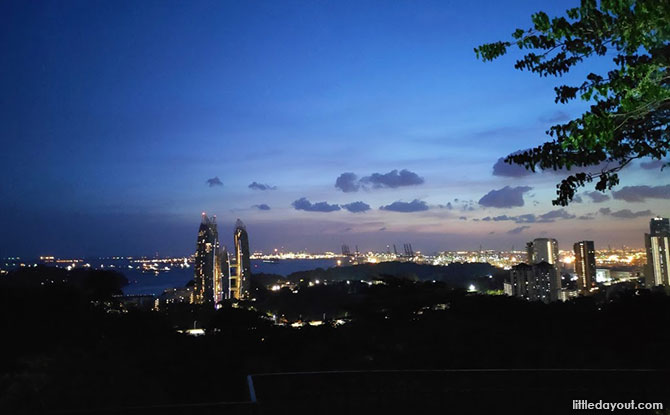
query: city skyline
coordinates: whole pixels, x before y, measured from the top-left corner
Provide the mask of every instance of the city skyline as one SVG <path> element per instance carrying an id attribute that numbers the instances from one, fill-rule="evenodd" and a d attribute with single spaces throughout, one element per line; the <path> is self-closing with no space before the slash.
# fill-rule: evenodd
<path id="1" fill-rule="evenodd" d="M 670 239 L 670 0 L 514 0 L 510 1 L 380 0 L 5 0 L 0 2 L 0 293 L 0 314 L 7 352 L 0 354 L 0 413 L 180 413 L 366 415 L 380 413 L 559 414 L 580 409 L 626 409 L 670 413 L 669 367 L 662 358 L 670 343 Z"/>
<path id="2" fill-rule="evenodd" d="M 613 192 L 593 193 L 591 187 L 578 191 L 580 201 L 562 209 L 551 205 L 559 173 L 529 173 L 499 162 L 505 155 L 543 142 L 547 127 L 580 114 L 586 104 L 553 105 L 553 86 L 565 82 L 580 83 L 584 74 L 578 71 L 558 80 L 534 77 L 514 70 L 512 57 L 487 65 L 476 59 L 473 50 L 479 44 L 509 37 L 514 28 L 530 26 L 529 15 L 541 8 L 554 16 L 576 2 L 562 1 L 540 6 L 530 1 L 511 4 L 449 4 L 438 2 L 399 3 L 382 9 L 375 3 L 346 4 L 337 2 L 264 4 L 205 3 L 188 9 L 162 7 L 161 3 L 112 3 L 100 8 L 83 2 L 31 4 L 6 2 L 0 8 L 7 18 L 0 31 L 13 41 L 0 46 L 10 62 L 0 79 L 6 97 L 0 105 L 4 131 L 0 192 L 1 256 L 76 255 L 179 255 L 192 252 L 193 221 L 202 210 L 219 213 L 219 225 L 229 230 L 240 216 L 254 234 L 251 250 L 335 250 L 343 244 L 381 251 L 387 244 L 411 242 L 416 249 L 428 252 L 477 248 L 508 249 L 539 237 L 557 238 L 566 248 L 576 241 L 593 240 L 597 246 L 622 245 L 642 248 L 650 217 L 669 215 L 670 181 L 658 164 L 645 159 L 634 162 Z M 592 70 L 608 67 L 601 60 L 588 61 Z"/>

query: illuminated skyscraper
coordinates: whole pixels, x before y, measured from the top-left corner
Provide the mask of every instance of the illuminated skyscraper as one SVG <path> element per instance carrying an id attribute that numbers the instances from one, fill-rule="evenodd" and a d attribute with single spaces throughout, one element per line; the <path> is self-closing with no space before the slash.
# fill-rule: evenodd
<path id="1" fill-rule="evenodd" d="M 561 282 L 561 277 L 558 260 L 559 260 L 559 252 L 557 240 L 552 238 L 535 238 L 532 242 L 528 242 L 527 245 L 528 263 L 531 265 L 535 265 L 544 262 L 553 266 L 555 271 L 548 277 L 552 279 L 551 284 L 552 291 L 550 297 L 550 301 L 556 301 L 559 297 L 559 293 L 562 287 Z"/>
<path id="2" fill-rule="evenodd" d="M 220 277 L 217 284 L 215 284 L 216 300 L 217 303 L 225 299 L 230 298 L 230 294 L 229 290 L 230 284 L 230 266 L 229 255 L 227 250 L 224 245 L 219 251 L 218 256 L 218 260 L 220 273 Z"/>
<path id="3" fill-rule="evenodd" d="M 652 218 L 650 222 L 650 233 L 645 235 L 645 245 L 647 253 L 647 265 L 645 269 L 645 278 L 647 287 L 662 286 L 670 286 L 670 222 L 668 218 Z"/>
<path id="4" fill-rule="evenodd" d="M 235 255 L 236 263 L 236 270 L 235 275 L 230 277 L 230 298 L 237 299 L 245 298 L 248 294 L 251 274 L 250 257 L 248 235 L 244 223 L 239 219 L 237 219 L 234 234 Z"/>
<path id="5" fill-rule="evenodd" d="M 536 264 L 544 261 L 550 264 L 558 265 L 558 243 L 556 239 L 550 238 L 537 238 L 527 244 L 528 262 L 530 264 Z"/>
<path id="6" fill-rule="evenodd" d="M 583 293 L 588 293 L 595 283 L 596 268 L 594 242 L 592 241 L 581 241 L 574 244 L 575 264 L 575 273 L 577 274 L 579 290 Z"/>
<path id="7" fill-rule="evenodd" d="M 200 304 L 216 303 L 217 295 L 216 286 L 221 285 L 221 277 L 220 266 L 218 257 L 219 249 L 218 233 L 216 223 L 216 216 L 209 218 L 203 211 L 202 220 L 199 229 L 196 247 L 194 273 L 194 290 L 192 302 Z"/>

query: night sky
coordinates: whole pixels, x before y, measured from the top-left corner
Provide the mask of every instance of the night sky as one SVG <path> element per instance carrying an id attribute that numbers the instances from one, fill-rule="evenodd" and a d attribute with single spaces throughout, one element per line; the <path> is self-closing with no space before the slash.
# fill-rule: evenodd
<path id="1" fill-rule="evenodd" d="M 193 253 L 201 211 L 217 215 L 222 243 L 231 245 L 234 220 L 239 217 L 247 224 L 252 251 L 276 248 L 338 251 L 342 242 L 366 250 L 382 250 L 388 244 L 410 242 L 417 251 L 520 247 L 533 237 L 552 236 L 566 249 L 579 239 L 594 239 L 597 248 L 625 244 L 641 248 L 651 215 L 668 215 L 669 175 L 642 161 L 625 170 L 619 192 L 590 195 L 591 188 L 580 191 L 581 201 L 561 210 L 551 204 L 560 175 L 553 173 L 532 174 L 497 162 L 501 156 L 544 142 L 547 127 L 582 113 L 585 103 L 554 104 L 553 87 L 561 83 L 580 84 L 587 71 L 605 71 L 608 62 L 591 61 L 563 79 L 542 78 L 512 68 L 518 52 L 489 64 L 477 60 L 472 49 L 480 44 L 509 38 L 515 28 L 530 26 L 530 15 L 540 9 L 555 16 L 579 1 L 552 1 L 540 6 L 537 1 L 234 1 L 83 1 L 3 1 L 0 5 L 0 140 L 0 256 L 75 255 L 182 255 Z"/>

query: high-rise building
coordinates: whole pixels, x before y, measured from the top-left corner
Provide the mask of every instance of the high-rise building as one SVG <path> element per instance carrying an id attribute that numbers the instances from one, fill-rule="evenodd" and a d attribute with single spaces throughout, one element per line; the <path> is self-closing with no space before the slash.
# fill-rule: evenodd
<path id="1" fill-rule="evenodd" d="M 550 277 L 554 279 L 551 285 L 555 291 L 550 295 L 551 301 L 557 300 L 562 287 L 561 282 L 561 275 L 559 265 L 559 250 L 557 240 L 552 238 L 535 238 L 532 242 L 528 242 L 527 245 L 528 263 L 531 265 L 535 265 L 544 262 L 553 266 L 555 270 Z"/>
<path id="2" fill-rule="evenodd" d="M 645 234 L 645 245 L 647 253 L 647 265 L 645 269 L 645 279 L 647 287 L 664 286 L 670 286 L 670 222 L 668 218 L 652 218 L 650 222 L 650 233 Z"/>
<path id="3" fill-rule="evenodd" d="M 594 242 L 592 241 L 581 241 L 574 244 L 575 264 L 575 272 L 577 276 L 579 290 L 583 293 L 588 293 L 595 286 L 596 268 Z"/>
<path id="4" fill-rule="evenodd" d="M 558 243 L 556 239 L 550 238 L 537 238 L 532 241 L 527 243 L 528 264 L 536 264 L 544 261 L 550 264 L 558 266 Z"/>
<path id="5" fill-rule="evenodd" d="M 670 218 L 665 218 L 658 217 L 650 219 L 650 236 L 657 236 L 663 233 L 670 233 Z"/>
<path id="6" fill-rule="evenodd" d="M 192 302 L 200 304 L 207 303 L 216 303 L 217 298 L 216 293 L 216 286 L 221 284 L 221 276 L 218 257 L 219 247 L 218 234 L 215 215 L 210 218 L 203 212 L 200 226 L 198 232 L 198 237 L 196 247 L 194 273 L 194 289 Z"/>
<path id="7" fill-rule="evenodd" d="M 559 300 L 558 295 L 560 291 L 560 285 L 555 285 L 561 281 L 557 277 L 557 271 L 555 266 L 544 261 L 537 264 L 530 265 L 523 263 L 514 266 L 510 271 L 510 279 L 505 285 L 506 294 L 532 301 L 541 301 L 545 303 Z"/>
<path id="8" fill-rule="evenodd" d="M 217 303 L 225 299 L 230 298 L 230 264 L 229 255 L 226 247 L 224 246 L 219 250 L 218 259 L 220 272 L 220 276 L 219 283 L 216 285 L 215 290 L 217 294 Z"/>
<path id="9" fill-rule="evenodd" d="M 250 257 L 248 235 L 244 223 L 239 219 L 237 219 L 234 234 L 236 269 L 235 275 L 231 275 L 230 280 L 230 298 L 238 299 L 245 298 L 248 294 L 251 274 Z"/>

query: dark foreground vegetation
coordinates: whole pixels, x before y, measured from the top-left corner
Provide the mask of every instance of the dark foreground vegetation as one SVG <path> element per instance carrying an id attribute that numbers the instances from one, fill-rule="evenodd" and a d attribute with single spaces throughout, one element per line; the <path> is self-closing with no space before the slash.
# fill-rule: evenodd
<path id="1" fill-rule="evenodd" d="M 670 297 L 637 289 L 623 292 L 608 301 L 598 302 L 591 298 L 550 305 L 520 301 L 502 296 L 472 294 L 441 281 L 415 281 L 389 276 L 375 284 L 342 281 L 273 292 L 259 288 L 257 300 L 215 310 L 179 303 L 156 312 L 115 307 L 113 295 L 119 293 L 125 279 L 118 274 L 95 271 L 76 273 L 39 268 L 20 271 L 0 279 L 0 322 L 5 350 L 0 356 L 0 413 L 91 412 L 119 408 L 222 402 L 244 402 L 250 399 L 246 375 L 263 373 L 348 370 L 453 369 L 670 369 L 666 354 L 670 347 Z M 489 398 L 504 406 L 525 395 L 525 402 L 546 405 L 532 413 L 550 413 L 557 406 L 541 397 L 583 383 L 603 389 L 598 396 L 584 396 L 584 389 L 575 389 L 572 399 L 603 399 L 614 391 L 621 402 L 635 398 L 660 401 L 659 386 L 667 385 L 667 375 L 622 375 L 544 373 L 527 377 L 524 372 L 458 375 L 423 372 L 377 375 L 316 376 L 312 378 L 256 376 L 259 402 L 274 397 L 284 403 L 267 404 L 265 413 L 285 413 L 291 408 L 314 412 L 313 403 L 328 396 L 336 403 L 326 408 L 350 414 L 356 406 L 372 412 L 409 393 L 426 406 L 449 405 L 454 396 Z M 281 315 L 325 318 L 324 325 L 296 328 L 273 324 Z M 259 410 L 241 406 L 224 409 L 162 409 L 159 413 L 232 413 Z M 208 333 L 197 338 L 176 332 L 195 323 Z M 558 413 L 570 413 L 570 401 L 560 403 Z M 445 381 L 459 392 L 451 395 L 444 390 Z M 115 410 L 111 413 L 149 413 L 146 408 L 138 412 Z M 335 320 L 346 316 L 346 323 L 335 327 Z"/>

